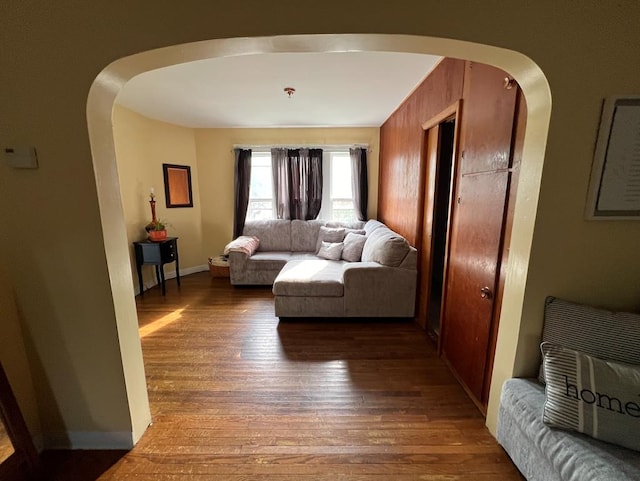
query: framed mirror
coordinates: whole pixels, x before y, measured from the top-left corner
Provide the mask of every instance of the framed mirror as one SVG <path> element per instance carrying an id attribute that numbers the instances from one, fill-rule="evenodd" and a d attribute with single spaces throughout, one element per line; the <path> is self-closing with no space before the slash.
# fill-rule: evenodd
<path id="1" fill-rule="evenodd" d="M 187 207 L 193 207 L 192 188 L 191 179 L 190 166 L 185 166 L 173 164 L 163 164 L 163 172 L 166 202 L 166 208 Z"/>
<path id="2" fill-rule="evenodd" d="M 35 480 L 42 479 L 37 453 L 30 434 L 10 385 L 2 364 L 0 364 L 0 481 L 10 481 Z"/>

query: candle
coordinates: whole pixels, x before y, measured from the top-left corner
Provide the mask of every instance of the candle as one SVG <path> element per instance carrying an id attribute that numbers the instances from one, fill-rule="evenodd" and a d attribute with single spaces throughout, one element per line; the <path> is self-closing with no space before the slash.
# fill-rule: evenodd
<path id="1" fill-rule="evenodd" d="M 150 193 L 153 194 L 154 194 L 154 187 L 151 187 L 150 189 Z"/>

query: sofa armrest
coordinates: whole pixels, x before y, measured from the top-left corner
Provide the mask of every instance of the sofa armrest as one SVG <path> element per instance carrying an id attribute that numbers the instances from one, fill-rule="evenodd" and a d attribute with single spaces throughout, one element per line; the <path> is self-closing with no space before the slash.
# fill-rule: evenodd
<path id="1" fill-rule="evenodd" d="M 384 317 L 414 317 L 417 273 L 416 270 L 397 267 L 388 267 L 375 262 L 357 262 L 346 264 L 343 273 L 345 305 L 345 315 L 353 317 L 363 317 L 367 316 Z"/>
<path id="2" fill-rule="evenodd" d="M 230 280 L 231 284 L 242 283 L 245 276 L 245 272 L 247 268 L 246 264 L 250 256 L 244 252 L 238 251 L 230 251 L 228 254 L 228 262 L 229 268 Z"/>

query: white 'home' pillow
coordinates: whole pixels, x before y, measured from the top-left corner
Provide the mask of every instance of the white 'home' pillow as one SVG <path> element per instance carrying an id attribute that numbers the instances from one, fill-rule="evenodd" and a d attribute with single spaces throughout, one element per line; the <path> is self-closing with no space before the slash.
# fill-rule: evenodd
<path id="1" fill-rule="evenodd" d="M 546 380 L 543 422 L 554 427 L 580 432 L 595 438 L 635 450 L 640 450 L 640 366 L 604 360 L 551 343 L 546 342 L 541 344 Z"/>

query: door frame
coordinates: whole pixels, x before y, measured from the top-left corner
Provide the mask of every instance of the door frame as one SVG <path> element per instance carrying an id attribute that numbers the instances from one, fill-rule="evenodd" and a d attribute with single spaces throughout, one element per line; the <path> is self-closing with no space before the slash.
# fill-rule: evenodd
<path id="1" fill-rule="evenodd" d="M 427 270 L 422 269 L 422 257 L 425 253 L 424 244 L 425 229 L 430 230 L 427 234 L 430 238 L 428 250 L 429 255 L 433 249 L 434 229 L 433 221 L 435 212 L 435 204 L 434 199 L 436 198 L 439 172 L 437 161 L 434 163 L 429 161 L 429 146 L 428 137 L 431 129 L 439 129 L 440 124 L 455 119 L 454 137 L 453 141 L 449 204 L 447 208 L 447 216 L 449 223 L 446 234 L 443 275 L 443 292 L 441 300 L 441 312 L 439 322 L 439 334 L 437 340 L 438 355 L 441 355 L 442 324 L 441 322 L 442 312 L 446 296 L 446 282 L 450 236 L 450 222 L 453 205 L 453 194 L 455 190 L 458 167 L 458 147 L 460 136 L 460 122 L 463 100 L 459 99 L 434 116 L 422 123 L 423 137 L 422 156 L 420 177 L 423 188 L 420 194 L 420 208 L 418 214 L 418 240 L 417 244 L 420 248 L 418 254 L 418 264 L 420 268 L 418 277 L 416 299 L 416 311 L 419 325 L 430 335 L 428 327 L 428 318 L 423 326 L 419 318 L 422 297 L 426 296 L 427 312 L 431 289 L 431 283 L 433 263 L 429 260 Z M 436 152 L 436 159 L 439 159 L 440 147 L 439 140 Z M 424 280 L 426 289 L 422 289 Z M 429 206 L 426 205 L 429 200 Z"/>

